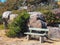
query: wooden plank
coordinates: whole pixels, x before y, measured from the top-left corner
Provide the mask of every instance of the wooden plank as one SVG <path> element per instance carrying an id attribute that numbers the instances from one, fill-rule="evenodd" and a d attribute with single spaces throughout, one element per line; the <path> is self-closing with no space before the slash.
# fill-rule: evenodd
<path id="1" fill-rule="evenodd" d="M 49 31 L 49 29 L 45 29 L 39 28 L 29 28 L 29 30 L 41 31 Z"/>
<path id="2" fill-rule="evenodd" d="M 38 33 L 34 33 L 26 32 L 23 34 L 32 35 L 44 36 L 47 34 L 44 33 L 42 34 Z"/>
<path id="3" fill-rule="evenodd" d="M 29 30 L 33 30 L 42 31 L 49 31 L 49 29 L 45 29 L 39 28 L 29 28 Z"/>

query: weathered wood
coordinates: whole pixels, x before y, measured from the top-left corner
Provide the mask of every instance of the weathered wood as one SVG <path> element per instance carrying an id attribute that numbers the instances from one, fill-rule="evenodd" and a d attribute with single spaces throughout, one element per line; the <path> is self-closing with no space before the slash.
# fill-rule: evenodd
<path id="1" fill-rule="evenodd" d="M 49 31 L 49 29 L 45 29 L 39 28 L 29 28 L 29 30 L 41 31 Z"/>
<path id="2" fill-rule="evenodd" d="M 47 34 L 44 33 L 42 34 L 38 33 L 34 33 L 26 32 L 23 34 L 32 35 L 44 36 Z"/>

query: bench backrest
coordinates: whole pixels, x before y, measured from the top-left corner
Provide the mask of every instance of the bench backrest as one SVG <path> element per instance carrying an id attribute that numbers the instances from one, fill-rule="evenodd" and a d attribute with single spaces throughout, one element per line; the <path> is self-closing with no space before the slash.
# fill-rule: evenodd
<path id="1" fill-rule="evenodd" d="M 34 30 L 37 31 L 49 31 L 49 29 L 37 28 L 29 28 L 30 31 Z"/>

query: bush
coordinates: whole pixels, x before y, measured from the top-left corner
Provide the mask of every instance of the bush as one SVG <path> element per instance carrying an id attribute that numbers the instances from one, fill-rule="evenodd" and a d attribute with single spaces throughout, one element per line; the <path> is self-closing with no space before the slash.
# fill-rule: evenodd
<path id="1" fill-rule="evenodd" d="M 43 12 L 45 15 L 45 19 L 46 21 L 49 26 L 55 25 L 55 23 L 60 23 L 60 18 L 55 18 L 58 17 L 58 16 L 54 14 L 50 11 L 48 10 L 44 10 Z"/>
<path id="2" fill-rule="evenodd" d="M 28 28 L 27 23 L 29 16 L 29 14 L 25 11 L 18 14 L 20 15 L 9 25 L 9 29 L 11 29 L 7 32 L 7 36 L 12 37 L 16 37 L 21 35 L 19 34 L 23 34 L 26 30 L 27 31 Z"/>
<path id="3" fill-rule="evenodd" d="M 50 12 L 45 13 L 46 15 L 45 14 L 46 17 L 45 18 L 48 23 L 51 23 L 53 19 L 54 22 L 55 20 L 55 15 L 51 13 L 53 12 L 48 11 Z"/>
<path id="4" fill-rule="evenodd" d="M 52 24 L 60 22 L 60 18 L 56 18 L 57 15 L 53 14 L 52 11 L 54 7 L 52 5 L 52 8 L 50 4 L 49 6 L 47 5 L 46 5 L 42 7 L 37 9 L 37 11 L 39 11 L 44 14 L 46 21 L 49 25 L 49 23 L 54 23 Z"/>
<path id="5" fill-rule="evenodd" d="M 0 15 L 0 24 L 4 23 L 3 22 L 2 19 L 2 15 Z"/>

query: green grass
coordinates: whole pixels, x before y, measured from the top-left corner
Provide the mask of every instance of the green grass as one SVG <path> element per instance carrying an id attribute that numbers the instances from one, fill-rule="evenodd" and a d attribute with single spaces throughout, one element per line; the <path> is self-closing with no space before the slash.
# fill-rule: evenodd
<path id="1" fill-rule="evenodd" d="M 3 25 L 1 23 L 0 28 L 0 30 L 4 29 Z"/>

